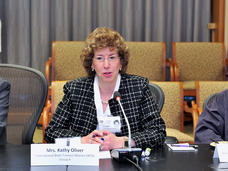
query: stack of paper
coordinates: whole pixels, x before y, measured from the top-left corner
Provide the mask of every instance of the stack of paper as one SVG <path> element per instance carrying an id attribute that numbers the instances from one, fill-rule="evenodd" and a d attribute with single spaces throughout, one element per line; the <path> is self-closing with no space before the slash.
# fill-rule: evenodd
<path id="1" fill-rule="evenodd" d="M 183 143 L 185 144 L 167 144 L 167 145 L 171 150 L 176 151 L 196 151 L 197 150 L 196 146 L 197 147 L 196 145 L 191 145 L 187 143 Z"/>

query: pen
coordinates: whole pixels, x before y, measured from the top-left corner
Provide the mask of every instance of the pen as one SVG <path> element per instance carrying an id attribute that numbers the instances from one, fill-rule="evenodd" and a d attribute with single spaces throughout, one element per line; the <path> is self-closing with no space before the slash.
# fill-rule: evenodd
<path id="1" fill-rule="evenodd" d="M 191 145 L 187 144 L 171 144 L 172 147 L 189 147 Z"/>
<path id="2" fill-rule="evenodd" d="M 91 137 L 94 138 L 98 136 L 99 135 L 95 134 Z M 104 139 L 105 138 L 101 137 L 101 140 L 104 141 Z"/>

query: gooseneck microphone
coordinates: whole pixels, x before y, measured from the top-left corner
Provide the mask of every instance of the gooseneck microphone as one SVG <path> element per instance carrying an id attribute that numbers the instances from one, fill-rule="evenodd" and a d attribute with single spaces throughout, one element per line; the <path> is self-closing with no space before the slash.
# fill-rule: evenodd
<path id="1" fill-rule="evenodd" d="M 121 103 L 120 101 L 121 97 L 120 93 L 117 91 L 115 91 L 114 94 L 114 99 L 116 99 L 116 100 L 119 104 L 121 108 L 123 114 L 126 122 L 127 123 L 128 131 L 128 148 L 131 149 L 131 132 L 130 125 L 128 119 L 129 118 L 127 118 Z"/>
<path id="2" fill-rule="evenodd" d="M 122 112 L 124 116 L 124 118 L 127 124 L 128 130 L 128 148 L 118 149 L 113 149 L 111 152 L 111 156 L 116 159 L 120 161 L 129 161 L 136 160 L 137 158 L 137 162 L 141 157 L 141 153 L 142 149 L 140 148 L 131 148 L 131 131 L 129 122 L 127 117 L 125 113 L 122 105 L 120 101 L 121 100 L 121 96 L 119 92 L 117 91 L 115 91 L 114 94 L 114 98 L 119 104 Z"/>

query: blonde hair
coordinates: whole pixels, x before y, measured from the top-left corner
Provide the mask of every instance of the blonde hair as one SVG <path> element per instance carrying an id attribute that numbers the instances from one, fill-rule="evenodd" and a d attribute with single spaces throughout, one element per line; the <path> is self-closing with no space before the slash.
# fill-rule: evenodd
<path id="1" fill-rule="evenodd" d="M 127 69 L 129 55 L 129 51 L 124 39 L 123 38 L 120 34 L 112 29 L 105 27 L 99 27 L 101 28 L 97 28 L 91 33 L 90 33 L 85 42 L 86 44 L 83 50 L 82 51 L 81 58 L 83 61 L 83 65 L 89 77 L 94 77 L 95 73 L 96 72 L 91 70 L 93 69 L 91 68 L 94 55 L 94 50 L 103 48 L 110 47 L 110 49 L 117 49 L 121 64 L 122 64 L 121 73 L 125 73 Z"/>

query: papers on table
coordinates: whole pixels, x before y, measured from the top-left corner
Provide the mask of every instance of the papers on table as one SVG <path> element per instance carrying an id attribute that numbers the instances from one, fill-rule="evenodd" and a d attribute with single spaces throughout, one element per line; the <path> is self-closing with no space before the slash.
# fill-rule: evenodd
<path id="1" fill-rule="evenodd" d="M 219 158 L 219 161 L 222 162 L 228 162 L 228 145 L 227 143 L 223 143 L 221 144 L 216 144 L 215 150 L 214 153 L 213 158 Z"/>
<path id="2" fill-rule="evenodd" d="M 196 151 L 198 146 L 197 145 L 193 145 L 186 143 L 182 143 L 184 144 L 167 144 L 168 147 L 173 151 Z"/>

